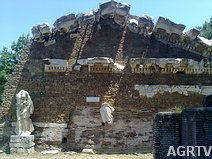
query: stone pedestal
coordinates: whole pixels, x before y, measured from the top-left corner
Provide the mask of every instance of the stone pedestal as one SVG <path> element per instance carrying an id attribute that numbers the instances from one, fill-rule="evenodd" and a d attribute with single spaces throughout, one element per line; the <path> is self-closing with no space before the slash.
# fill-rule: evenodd
<path id="1" fill-rule="evenodd" d="M 18 153 L 30 153 L 34 152 L 34 144 L 35 146 L 34 139 L 34 135 L 24 136 L 12 135 L 10 139 L 10 152 L 11 154 Z"/>

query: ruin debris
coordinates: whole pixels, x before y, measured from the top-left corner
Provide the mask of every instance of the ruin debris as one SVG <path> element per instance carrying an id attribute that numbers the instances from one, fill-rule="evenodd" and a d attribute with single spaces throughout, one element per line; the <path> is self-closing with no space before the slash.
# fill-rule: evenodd
<path id="1" fill-rule="evenodd" d="M 152 29 L 154 27 L 153 18 L 152 17 L 147 15 L 143 15 L 144 16 L 140 17 L 139 16 L 138 23 L 141 28 L 151 27 Z"/>
<path id="2" fill-rule="evenodd" d="M 139 24 L 140 30 L 141 30 L 139 34 L 143 35 L 142 34 L 146 36 L 147 35 L 152 33 L 154 27 L 153 18 L 147 15 L 143 15 L 142 17 L 139 17 L 138 22 L 138 26 Z"/>
<path id="3" fill-rule="evenodd" d="M 138 25 L 138 20 L 134 19 L 130 19 L 129 21 L 128 28 L 131 32 L 135 33 L 139 33 L 140 29 Z"/>
<path id="4" fill-rule="evenodd" d="M 88 11 L 90 12 L 81 13 L 76 15 L 76 18 L 79 24 L 79 26 L 83 26 L 87 24 L 87 23 L 91 23 L 95 21 L 95 14 L 97 14 L 93 11 Z"/>
<path id="5" fill-rule="evenodd" d="M 42 42 L 44 42 L 46 37 L 50 36 L 52 34 L 52 30 L 49 24 L 48 23 L 44 23 L 36 26 L 33 26 L 32 30 L 32 34 L 35 41 Z"/>
<path id="6" fill-rule="evenodd" d="M 75 14 L 71 14 L 63 16 L 56 20 L 54 24 L 53 24 L 57 31 L 67 33 L 73 31 L 73 28 L 74 30 L 77 26 L 78 28 L 78 22 L 76 18 Z"/>
<path id="7" fill-rule="evenodd" d="M 59 31 L 60 34 L 75 33 L 79 30 L 79 28 L 88 24 L 94 25 L 97 24 L 97 30 L 100 31 L 101 29 L 101 23 L 104 19 L 105 23 L 108 19 L 108 25 L 114 28 L 124 28 L 126 25 L 132 33 L 140 34 L 140 36 L 150 37 L 152 34 L 158 40 L 166 44 L 169 44 L 202 56 L 207 57 L 211 57 L 212 51 L 212 44 L 211 40 L 206 39 L 200 36 L 199 35 L 199 31 L 196 29 L 192 29 L 184 33 L 185 25 L 175 23 L 168 19 L 160 16 L 155 25 L 152 17 L 148 15 L 144 15 L 140 17 L 136 16 L 130 14 L 130 10 L 131 6 L 127 4 L 123 3 L 119 3 L 113 0 L 110 1 L 106 2 L 99 5 L 99 9 L 83 13 L 77 14 L 78 15 L 72 14 L 66 15 L 61 17 L 55 21 L 53 29 L 46 23 L 33 27 L 32 30 L 33 36 L 35 41 L 42 43 L 44 43 L 44 46 L 48 46 L 52 45 L 56 43 L 54 36 L 55 32 Z M 76 33 L 69 36 L 72 38 L 77 37 Z"/>
<path id="8" fill-rule="evenodd" d="M 190 39 L 193 40 L 197 38 L 197 37 L 200 33 L 200 31 L 196 29 L 194 29 L 194 28 L 184 33 L 188 36 L 189 36 Z"/>
<path id="9" fill-rule="evenodd" d="M 101 4 L 100 5 L 100 14 L 101 18 L 105 19 L 110 18 L 114 18 L 114 21 L 118 24 L 122 26 L 124 25 L 127 19 L 127 17 L 129 13 L 130 9 L 130 5 L 122 3 L 119 3 L 115 1 L 111 1 Z"/>
<path id="10" fill-rule="evenodd" d="M 157 32 L 164 31 L 170 35 L 175 34 L 173 35 L 177 35 L 179 36 L 183 34 L 183 30 L 184 30 L 186 26 L 182 24 L 177 24 L 173 22 L 168 19 L 162 18 L 164 17 L 159 17 L 159 18 L 155 26 L 154 31 L 155 32 Z"/>

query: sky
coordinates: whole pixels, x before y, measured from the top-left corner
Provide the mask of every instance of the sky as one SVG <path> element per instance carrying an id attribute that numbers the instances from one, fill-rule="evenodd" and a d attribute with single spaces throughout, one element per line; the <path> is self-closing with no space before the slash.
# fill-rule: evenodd
<path id="1" fill-rule="evenodd" d="M 35 25 L 37 25 L 47 21 L 51 25 L 60 17 L 67 14 L 74 13 L 76 14 L 84 12 L 89 11 L 95 8 L 98 9 L 99 4 L 106 1 L 102 0 L 0 0 L 0 36 L 1 34 L 0 43 L 0 50 L 4 46 L 9 48 L 12 42 L 16 40 L 22 34 L 31 33 L 31 28 Z M 131 14 L 139 16 L 146 14 L 152 16 L 156 21 L 160 15 L 171 20 L 176 23 L 180 23 L 186 25 L 186 31 L 197 26 L 201 26 L 204 22 L 209 20 L 212 16 L 212 0 L 148 0 L 115 0 L 121 2 L 125 2 L 131 5 Z"/>

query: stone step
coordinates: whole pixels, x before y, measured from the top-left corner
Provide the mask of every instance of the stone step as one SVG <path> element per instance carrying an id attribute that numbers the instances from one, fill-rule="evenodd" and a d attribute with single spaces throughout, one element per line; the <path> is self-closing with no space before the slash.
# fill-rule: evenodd
<path id="1" fill-rule="evenodd" d="M 9 142 L 10 148 L 10 152 L 11 154 L 18 153 L 30 153 L 34 152 L 34 144 L 35 146 L 34 139 L 34 135 L 24 136 L 12 135 L 10 138 L 10 144 Z"/>
<path id="2" fill-rule="evenodd" d="M 10 143 L 27 143 L 35 141 L 34 140 L 34 135 L 24 136 L 12 135 L 10 138 Z"/>
<path id="3" fill-rule="evenodd" d="M 34 147 L 35 143 L 34 142 L 30 142 L 24 143 L 25 142 L 21 143 L 22 142 L 18 143 L 20 142 L 16 143 L 12 143 L 10 142 L 9 146 L 10 144 L 10 148 L 29 148 Z"/>
<path id="4" fill-rule="evenodd" d="M 34 151 L 34 147 L 28 149 L 22 148 L 10 148 L 10 152 L 11 154 L 20 153 L 26 154 L 29 153 L 27 154 L 35 152 Z"/>

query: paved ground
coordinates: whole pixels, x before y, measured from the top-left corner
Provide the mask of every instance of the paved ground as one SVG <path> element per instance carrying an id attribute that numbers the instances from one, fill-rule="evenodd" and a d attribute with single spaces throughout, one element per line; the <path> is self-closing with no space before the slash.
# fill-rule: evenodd
<path id="1" fill-rule="evenodd" d="M 61 153 L 53 155 L 53 154 L 44 155 L 40 153 L 33 153 L 35 154 L 27 155 L 16 155 L 0 154 L 0 159 L 153 159 L 153 158 L 152 154 L 146 154 L 128 155 L 96 155 L 98 154 L 94 155 L 78 154 L 69 154 Z"/>

